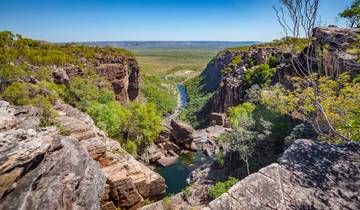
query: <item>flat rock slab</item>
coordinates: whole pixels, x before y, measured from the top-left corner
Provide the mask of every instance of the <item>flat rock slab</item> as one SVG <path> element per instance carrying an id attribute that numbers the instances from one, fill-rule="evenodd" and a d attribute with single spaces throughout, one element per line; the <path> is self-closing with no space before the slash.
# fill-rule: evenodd
<path id="1" fill-rule="evenodd" d="M 275 163 L 262 169 L 258 172 L 247 177 L 235 185 L 227 192 L 209 204 L 209 209 L 226 209 L 230 210 L 245 209 L 249 210 L 262 209 L 266 210 L 275 209 L 360 209 L 360 145 L 355 143 L 350 143 L 343 145 L 330 145 L 323 143 L 306 140 L 298 140 L 286 151 L 281 159 L 280 164 Z"/>

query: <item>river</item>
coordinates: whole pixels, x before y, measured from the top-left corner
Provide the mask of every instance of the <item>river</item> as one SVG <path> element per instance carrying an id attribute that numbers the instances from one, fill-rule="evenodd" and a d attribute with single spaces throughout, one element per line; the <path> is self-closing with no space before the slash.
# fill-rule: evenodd
<path id="1" fill-rule="evenodd" d="M 166 195 L 175 194 L 181 192 L 187 185 L 187 178 L 190 173 L 204 163 L 209 159 L 203 152 L 194 152 L 196 153 L 191 153 L 187 155 L 180 155 L 179 161 L 174 165 L 165 168 L 159 167 L 155 169 L 165 180 L 167 187 Z M 178 98 L 178 104 L 177 108 L 174 113 L 168 117 L 169 122 L 172 119 L 176 119 L 184 108 L 185 108 L 188 102 L 188 98 L 187 95 L 186 90 L 183 84 L 177 84 Z"/>

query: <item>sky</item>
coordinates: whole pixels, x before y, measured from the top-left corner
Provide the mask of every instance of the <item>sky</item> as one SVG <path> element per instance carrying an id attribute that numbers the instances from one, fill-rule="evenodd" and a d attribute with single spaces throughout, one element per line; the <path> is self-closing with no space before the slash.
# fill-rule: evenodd
<path id="1" fill-rule="evenodd" d="M 270 41 L 284 36 L 278 23 L 272 5 L 279 5 L 279 0 L 0 0 L 0 31 L 7 30 L 24 35 L 29 38 L 54 42 L 110 41 Z M 335 24 L 345 26 L 344 21 L 336 18 L 338 13 L 351 4 L 352 0 L 321 0 L 319 14 L 323 25 Z"/>

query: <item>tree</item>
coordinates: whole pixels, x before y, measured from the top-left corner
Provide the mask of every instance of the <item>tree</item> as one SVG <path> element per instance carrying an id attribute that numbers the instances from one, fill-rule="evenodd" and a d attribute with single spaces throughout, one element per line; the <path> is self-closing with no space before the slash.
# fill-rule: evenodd
<path id="1" fill-rule="evenodd" d="M 249 164 L 249 160 L 252 156 L 255 150 L 256 145 L 257 141 L 263 140 L 271 134 L 272 124 L 262 118 L 254 119 L 253 113 L 255 110 L 255 105 L 250 103 L 246 103 L 230 109 L 229 112 L 230 120 L 233 130 L 224 134 L 220 138 L 220 140 L 228 144 L 227 152 L 230 152 L 230 164 L 232 161 L 232 157 L 234 153 L 238 154 L 241 159 L 245 162 L 247 170 L 248 176 L 250 173 Z"/>
<path id="2" fill-rule="evenodd" d="M 355 28 L 353 27 L 359 28 L 360 26 L 360 0 L 355 0 L 350 7 L 346 9 L 338 15 L 342 18 L 347 19 L 348 23 L 351 28 Z"/>
<path id="3" fill-rule="evenodd" d="M 307 115 L 311 117 L 307 119 L 311 124 L 316 132 L 321 136 L 336 137 L 340 138 L 343 142 L 347 142 L 350 140 L 335 129 L 334 125 L 330 121 L 324 109 L 322 102 L 319 97 L 319 89 L 317 79 L 322 72 L 318 66 L 325 66 L 320 63 L 320 59 L 314 59 L 313 55 L 315 55 L 317 49 L 314 48 L 311 43 L 312 33 L 316 25 L 320 0 L 281 0 L 281 7 L 274 7 L 278 20 L 288 40 L 288 46 L 287 48 L 288 52 L 291 56 L 289 60 L 296 74 L 305 81 L 303 84 L 310 88 L 314 92 L 310 95 L 311 104 L 313 104 L 315 109 L 313 110 L 317 118 L 312 118 L 313 115 Z M 297 53 L 297 41 L 303 37 L 307 38 L 307 43 L 303 51 Z M 327 130 L 319 126 L 324 125 L 325 122 Z M 328 70 L 322 69 L 326 72 Z"/>

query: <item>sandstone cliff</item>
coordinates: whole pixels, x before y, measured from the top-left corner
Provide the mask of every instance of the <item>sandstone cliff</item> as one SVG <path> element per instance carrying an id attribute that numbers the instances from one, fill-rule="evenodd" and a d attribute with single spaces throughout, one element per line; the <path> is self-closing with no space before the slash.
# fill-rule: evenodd
<path id="1" fill-rule="evenodd" d="M 232 187 L 229 191 L 210 203 L 208 209 L 232 209 L 237 210 L 244 209 L 248 210 L 257 209 L 360 209 L 360 195 L 359 191 L 360 183 L 360 145 L 355 143 L 350 143 L 343 145 L 330 145 L 323 143 L 306 140 L 298 140 L 284 153 L 279 163 L 272 164 L 247 177 Z"/>
<path id="2" fill-rule="evenodd" d="M 60 136 L 55 128 L 39 128 L 38 110 L 32 107 L 10 107 L 8 103 L 0 101 L 0 135 L 1 145 L 0 150 L 1 154 L 0 165 L 0 209 L 95 209 L 99 209 L 101 197 L 103 192 L 106 179 L 99 169 L 95 161 L 90 156 L 84 147 L 76 139 Z"/>
<path id="3" fill-rule="evenodd" d="M 204 91 L 209 92 L 215 91 L 212 101 L 212 110 L 215 112 L 226 112 L 229 107 L 237 105 L 243 102 L 246 94 L 246 87 L 244 87 L 244 71 L 251 66 L 268 63 L 270 57 L 276 58 L 275 64 L 277 71 L 272 78 L 273 82 L 280 82 L 286 86 L 290 86 L 290 78 L 296 74 L 290 63 L 288 52 L 275 45 L 273 46 L 257 46 L 241 49 L 229 50 L 219 53 L 218 56 L 211 61 L 202 75 Z M 312 45 L 316 50 L 316 54 L 311 56 L 314 62 L 314 68 L 322 70 L 324 75 L 331 76 L 347 71 L 352 75 L 357 75 L 360 71 L 360 64 L 358 63 L 359 55 L 351 49 L 359 43 L 358 37 L 360 33 L 360 29 L 354 29 L 329 27 L 317 28 L 313 31 Z M 239 58 L 239 62 L 234 62 L 234 58 Z M 225 69 L 232 70 L 228 72 L 221 72 Z"/>
<path id="4" fill-rule="evenodd" d="M 0 205 L 1 209 L 101 209 L 114 210 L 118 207 L 125 209 L 134 208 L 142 205 L 145 199 L 160 196 L 165 192 L 165 183 L 162 177 L 137 161 L 123 150 L 118 142 L 106 137 L 103 131 L 97 128 L 91 118 L 85 114 L 70 106 L 58 103 L 55 108 L 59 114 L 58 120 L 60 131 L 55 128 L 39 128 L 39 114 L 34 107 L 12 107 L 3 100 L 0 104 L 0 137 L 1 141 L 0 178 Z M 59 132 L 63 135 L 68 137 L 60 136 Z"/>
<path id="5" fill-rule="evenodd" d="M 135 58 L 125 56 L 121 56 L 115 59 L 109 58 L 104 58 L 100 56 L 97 58 L 98 62 L 96 63 L 96 67 L 97 73 L 103 76 L 111 83 L 116 96 L 117 100 L 125 104 L 128 100 L 134 100 L 137 98 L 139 91 L 139 67 Z"/>

